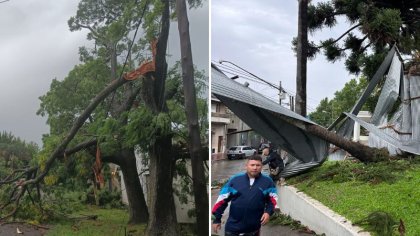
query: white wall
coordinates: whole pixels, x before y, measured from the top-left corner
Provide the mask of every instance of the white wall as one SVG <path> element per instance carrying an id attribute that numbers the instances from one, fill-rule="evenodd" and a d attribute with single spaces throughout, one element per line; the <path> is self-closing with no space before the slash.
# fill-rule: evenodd
<path id="1" fill-rule="evenodd" d="M 188 203 L 184 204 L 180 203 L 179 199 L 174 193 L 174 199 L 176 211 L 177 221 L 180 223 L 195 223 L 196 221 L 195 217 L 191 218 L 187 214 L 190 209 L 193 209 L 194 205 L 193 204 L 194 200 L 193 196 L 188 196 Z M 143 171 L 148 168 L 142 164 L 142 153 L 136 153 L 137 170 L 139 174 L 143 172 L 139 177 L 143 190 L 144 195 L 147 203 L 147 179 L 149 175 L 148 171 Z M 121 178 L 121 182 L 122 200 L 124 204 L 128 205 L 128 201 L 127 196 L 125 189 L 125 184 L 123 179 L 123 175 L 121 171 L 119 171 Z M 180 186 L 180 179 L 174 179 L 173 183 L 173 187 L 176 188 Z M 188 172 L 191 176 L 191 164 L 190 160 L 187 160 Z"/>

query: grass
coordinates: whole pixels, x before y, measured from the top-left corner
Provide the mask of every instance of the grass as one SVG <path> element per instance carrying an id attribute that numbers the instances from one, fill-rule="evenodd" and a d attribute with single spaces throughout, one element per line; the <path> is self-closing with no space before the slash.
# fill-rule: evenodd
<path id="1" fill-rule="evenodd" d="M 419 222 L 420 216 L 420 164 L 417 157 L 416 161 L 402 160 L 395 160 L 386 162 L 370 164 L 367 165 L 360 163 L 348 161 L 336 162 L 326 162 L 319 168 L 307 173 L 288 180 L 288 182 L 307 194 L 353 222 L 356 222 L 366 218 L 371 213 L 377 211 L 382 211 L 387 212 L 391 215 L 399 222 L 400 218 L 404 223 L 406 232 L 405 236 L 416 235 L 420 235 L 420 226 Z M 362 225 L 365 230 L 366 226 Z"/>
<path id="2" fill-rule="evenodd" d="M 128 211 L 124 209 L 105 209 L 94 206 L 86 206 L 86 209 L 73 214 L 74 217 L 98 215 L 97 220 L 89 220 L 85 219 L 81 220 L 69 220 L 57 222 L 49 225 L 51 229 L 48 231 L 47 236 L 63 236 L 61 235 L 71 236 L 75 235 L 80 236 L 101 236 L 105 235 L 120 236 L 135 236 L 144 235 L 146 225 L 128 225 Z M 180 235 L 190 236 L 194 235 L 193 230 L 194 224 L 189 224 L 181 223 L 178 224 Z"/>
<path id="3" fill-rule="evenodd" d="M 128 214 L 127 210 L 121 209 L 103 209 L 92 206 L 88 206 L 85 210 L 76 213 L 74 216 L 93 215 L 98 215 L 97 220 L 74 220 L 62 222 L 58 222 L 51 225 L 51 230 L 48 231 L 47 236 L 57 236 L 66 235 L 70 236 L 74 235 L 83 236 L 91 236 L 114 235 L 143 235 L 146 225 L 135 225 L 137 226 L 127 225 L 128 219 Z"/>

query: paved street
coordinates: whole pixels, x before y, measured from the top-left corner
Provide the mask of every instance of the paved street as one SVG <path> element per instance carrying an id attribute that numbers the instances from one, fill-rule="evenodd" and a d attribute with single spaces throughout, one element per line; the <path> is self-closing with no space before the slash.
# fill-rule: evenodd
<path id="1" fill-rule="evenodd" d="M 234 174 L 245 171 L 245 160 L 221 160 L 219 161 L 213 161 L 211 169 L 211 184 L 215 181 L 219 182 L 223 181 L 227 179 Z M 308 236 L 309 234 L 296 231 L 289 228 L 289 227 L 277 225 L 275 226 L 268 225 L 262 227 L 261 236 L 269 236 L 273 235 L 278 236 Z M 212 231 L 212 235 L 224 235 L 224 223 L 226 222 L 229 211 L 229 206 L 225 211 L 222 220 L 222 230 L 216 234 Z M 215 203 L 217 199 L 220 189 L 211 189 L 211 196 L 212 208 Z M 263 172 L 267 170 L 267 166 L 264 166 Z"/>
<path id="2" fill-rule="evenodd" d="M 244 160 L 232 160 L 224 159 L 226 160 L 212 161 L 211 178 L 211 182 L 212 184 L 215 180 L 219 182 L 225 180 L 229 178 L 233 175 L 241 172 L 245 172 L 245 167 L 246 159 Z M 268 167 L 266 164 L 263 168 L 263 173 L 268 174 Z"/>
<path id="3" fill-rule="evenodd" d="M 244 172 L 245 170 L 245 160 L 230 160 L 226 159 L 224 160 L 214 161 L 212 162 L 211 175 L 212 180 L 211 183 L 213 183 L 213 181 L 218 181 L 222 180 L 227 179 L 233 175 L 240 172 Z"/>

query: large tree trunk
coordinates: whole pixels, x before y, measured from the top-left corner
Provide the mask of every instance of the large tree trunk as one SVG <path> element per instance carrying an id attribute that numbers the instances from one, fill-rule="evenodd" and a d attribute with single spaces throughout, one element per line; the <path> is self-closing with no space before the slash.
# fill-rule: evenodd
<path id="1" fill-rule="evenodd" d="M 194 196 L 195 202 L 195 210 L 197 218 L 197 229 L 198 235 L 208 235 L 208 227 L 207 227 L 209 221 L 208 214 L 208 198 L 205 172 L 203 164 L 203 160 L 200 154 L 201 146 L 200 134 L 198 120 L 198 116 L 196 100 L 196 93 L 194 83 L 194 72 L 189 31 L 189 23 L 186 8 L 185 0 L 176 0 L 176 8 L 178 20 L 178 26 L 181 48 L 181 57 L 182 71 L 184 94 L 184 98 L 189 135 L 189 150 L 191 158 Z"/>
<path id="2" fill-rule="evenodd" d="M 127 194 L 129 213 L 129 224 L 134 224 L 147 223 L 149 215 L 144 194 L 143 189 L 140 182 L 139 177 L 135 155 L 135 152 L 133 148 L 129 148 L 127 149 L 123 149 L 112 155 L 106 155 L 101 157 L 102 163 L 112 163 L 119 166 L 122 172 L 125 186 L 125 190 Z M 65 155 L 68 156 L 73 154 L 81 150 L 89 148 L 97 145 L 97 140 L 95 139 L 80 143 L 72 148 L 65 151 Z M 96 155 L 96 148 L 94 149 L 90 149 L 90 153 L 94 158 Z"/>
<path id="3" fill-rule="evenodd" d="M 374 148 L 355 142 L 349 140 L 337 134 L 322 127 L 315 125 L 306 125 L 306 131 L 325 140 L 346 151 L 356 158 L 365 163 L 370 162 L 376 162 L 382 160 L 388 156 L 388 151 L 381 151 L 380 149 Z"/>
<path id="4" fill-rule="evenodd" d="M 119 160 L 119 164 L 122 172 L 129 205 L 129 224 L 134 224 L 147 223 L 149 215 L 142 187 L 140 182 L 136 163 L 135 154 L 133 148 L 128 150 L 124 150 L 120 153 Z"/>
<path id="5" fill-rule="evenodd" d="M 296 95 L 296 101 L 295 112 L 305 117 L 306 117 L 306 95 L 307 73 L 307 61 L 308 41 L 307 32 L 308 16 L 307 12 L 308 4 L 308 0 L 299 0 L 298 23 L 297 53 L 297 60 Z"/>
<path id="6" fill-rule="evenodd" d="M 149 169 L 150 175 L 148 184 L 150 188 L 148 193 L 149 205 L 149 211 L 150 213 L 148 226 L 145 234 L 151 236 L 162 235 L 177 235 L 177 229 L 175 209 L 172 186 L 173 182 L 174 163 L 171 152 L 172 142 L 172 138 L 169 136 L 158 138 L 155 143 L 151 148 L 150 153 Z"/>
<path id="7" fill-rule="evenodd" d="M 146 235 L 152 236 L 159 235 L 177 235 L 177 225 L 172 185 L 173 181 L 174 164 L 171 151 L 172 149 L 172 137 L 161 133 L 157 131 L 154 142 L 151 146 L 149 152 L 149 168 L 150 176 L 148 185 L 149 205 L 149 222 L 146 231 Z M 156 63 L 155 61 L 156 70 L 152 76 L 147 76 L 144 81 L 141 92 L 143 100 L 148 108 L 157 116 L 162 112 L 166 112 L 166 101 L 164 95 L 165 84 L 167 72 L 166 53 L 167 42 L 169 33 L 169 1 L 165 0 L 161 0 L 164 6 L 162 16 L 162 25 L 160 35 L 157 43 L 156 54 Z M 171 124 L 167 124 L 169 128 Z"/>
<path id="8" fill-rule="evenodd" d="M 277 114 L 278 113 L 271 113 L 281 118 L 285 121 L 298 127 L 304 131 L 311 134 L 316 136 L 346 151 L 356 158 L 365 163 L 372 162 L 376 162 L 385 160 L 389 158 L 389 152 L 385 149 L 380 149 L 367 146 L 363 145 L 363 144 L 351 141 L 327 129 L 317 125 L 309 124 L 303 121 L 292 119 L 289 117 Z"/>

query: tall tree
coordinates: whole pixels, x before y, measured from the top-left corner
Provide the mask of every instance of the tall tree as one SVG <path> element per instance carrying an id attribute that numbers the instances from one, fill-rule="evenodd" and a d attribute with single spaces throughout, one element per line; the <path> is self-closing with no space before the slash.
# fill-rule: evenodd
<path id="1" fill-rule="evenodd" d="M 308 0 L 298 0 L 299 7 L 298 14 L 298 25 L 297 48 L 297 63 L 296 86 L 296 101 L 295 112 L 303 116 L 306 116 L 306 100 L 307 70 L 307 62 L 308 40 L 307 34 L 308 28 L 307 29 L 308 21 L 308 14 L 307 10 L 308 6 Z"/>
<path id="2" fill-rule="evenodd" d="M 172 153 L 172 134 L 167 132 L 168 128 L 163 129 L 156 129 L 155 137 L 148 148 L 150 177 L 149 200 L 149 209 L 150 215 L 146 235 L 177 235 L 177 225 L 173 195 L 173 189 L 174 161 Z M 146 106 L 159 121 L 163 127 L 170 127 L 170 120 L 168 116 L 165 95 L 165 86 L 167 74 L 167 70 L 166 53 L 170 22 L 169 1 L 161 0 L 160 3 L 161 21 L 159 36 L 156 48 L 156 53 L 155 72 L 151 73 L 144 79 L 141 91 L 142 99 Z"/>
<path id="3" fill-rule="evenodd" d="M 79 3 L 78 10 L 76 16 L 71 18 L 68 23 L 72 31 L 84 29 L 89 30 L 88 39 L 93 40 L 96 46 L 94 50 L 90 52 L 85 48 L 81 48 L 81 58 L 88 61 L 94 58 L 100 58 L 99 63 L 106 67 L 102 80 L 109 81 L 118 80 L 121 75 L 119 72 L 118 57 L 124 51 L 130 55 L 130 43 L 134 43 L 129 38 L 129 34 L 139 27 L 149 3 L 143 0 L 139 5 L 136 1 L 127 0 L 123 1 L 107 1 L 97 5 L 97 1 L 89 0 L 84 0 Z M 134 150 L 134 146 L 127 146 L 119 144 L 117 140 L 113 140 L 110 136 L 118 132 L 113 128 L 101 132 L 103 140 L 99 140 L 103 146 L 110 144 L 112 150 L 105 154 L 103 160 L 119 165 L 123 174 L 129 205 L 129 223 L 145 223 L 148 219 L 148 210 L 140 182 L 137 176 L 136 160 Z M 131 110 L 138 94 L 139 89 L 139 85 L 126 86 L 122 93 L 113 92 L 112 96 L 106 100 L 106 104 L 103 108 L 102 112 L 98 112 L 98 116 L 91 116 L 90 121 L 100 123 L 104 120 L 109 123 L 114 122 L 118 124 L 113 126 L 123 126 L 128 122 L 127 119 L 123 114 Z M 98 132 L 98 130 L 91 130 L 91 132 Z M 98 74 L 94 75 L 98 80 Z M 90 68 L 96 70 L 100 68 Z M 96 124 L 91 126 L 98 127 Z M 122 67 L 124 70 L 125 64 Z"/>
<path id="4" fill-rule="evenodd" d="M 194 79 L 194 71 L 189 30 L 189 24 L 185 0 L 176 0 L 176 10 L 178 22 L 178 27 L 180 42 L 182 71 L 184 94 L 185 111 L 187 120 L 189 141 L 188 143 L 192 166 L 192 173 L 195 204 L 195 209 L 197 220 L 197 229 L 198 235 L 208 235 L 208 227 L 203 227 L 209 223 L 208 213 L 209 211 L 208 204 L 207 183 L 204 168 L 204 158 L 202 158 L 200 132 L 198 117 L 195 86 Z"/>
<path id="5" fill-rule="evenodd" d="M 302 55 L 308 58 L 314 58 L 317 53 L 322 49 L 329 60 L 333 61 L 346 56 L 345 51 L 349 50 L 351 54 L 347 57 L 346 64 L 347 69 L 352 73 L 357 73 L 361 71 L 360 67 L 364 67 L 364 72 L 368 78 L 372 77 L 379 65 L 383 60 L 391 45 L 397 44 L 403 53 L 409 54 L 418 51 L 419 45 L 419 23 L 420 5 L 418 1 L 412 1 L 362 0 L 334 0 L 327 2 L 319 2 L 317 6 L 309 5 L 307 10 L 308 14 L 308 24 L 306 30 L 314 31 L 323 27 L 333 27 L 337 22 L 336 17 L 341 15 L 346 17 L 353 25 L 349 29 L 336 39 L 330 39 L 323 41 L 318 46 L 311 42 L 303 53 L 302 48 L 302 40 L 305 36 L 300 34 L 301 29 L 299 28 L 298 38 L 293 39 L 293 44 L 297 53 L 298 58 Z M 305 128 L 308 132 L 320 137 L 347 151 L 364 162 L 377 161 L 381 159 L 375 156 L 376 150 L 354 143 L 318 126 L 307 125 Z M 308 3 L 305 1 L 299 1 L 299 26 L 300 28 L 302 23 L 301 18 L 301 7 L 306 8 L 302 3 Z M 301 96 L 299 89 L 303 87 L 298 76 L 297 83 L 297 96 Z M 358 28 L 363 35 L 360 38 L 351 32 Z M 346 36 L 342 47 L 338 47 L 338 42 Z M 372 54 L 368 55 L 367 50 L 369 47 L 373 48 Z M 298 72 L 301 67 L 298 59 Z M 306 96 L 306 89 L 304 93 Z"/>
<path id="6" fill-rule="evenodd" d="M 334 0 L 330 1 L 320 2 L 315 5 L 310 5 L 308 11 L 309 22 L 308 27 L 312 33 L 325 27 L 332 28 L 337 24 L 337 17 L 344 16 L 351 25 L 351 26 L 337 38 L 332 38 L 321 41 L 317 45 L 312 42 L 308 48 L 309 57 L 314 57 L 316 53 L 322 50 L 327 59 L 333 62 L 341 58 L 346 58 L 345 64 L 348 71 L 352 73 L 358 73 L 362 70 L 370 79 L 383 59 L 386 53 L 393 44 L 397 45 L 401 53 L 406 54 L 414 54 L 416 49 L 420 48 L 420 5 L 419 1 L 413 0 L 397 1 L 381 0 Z"/>

